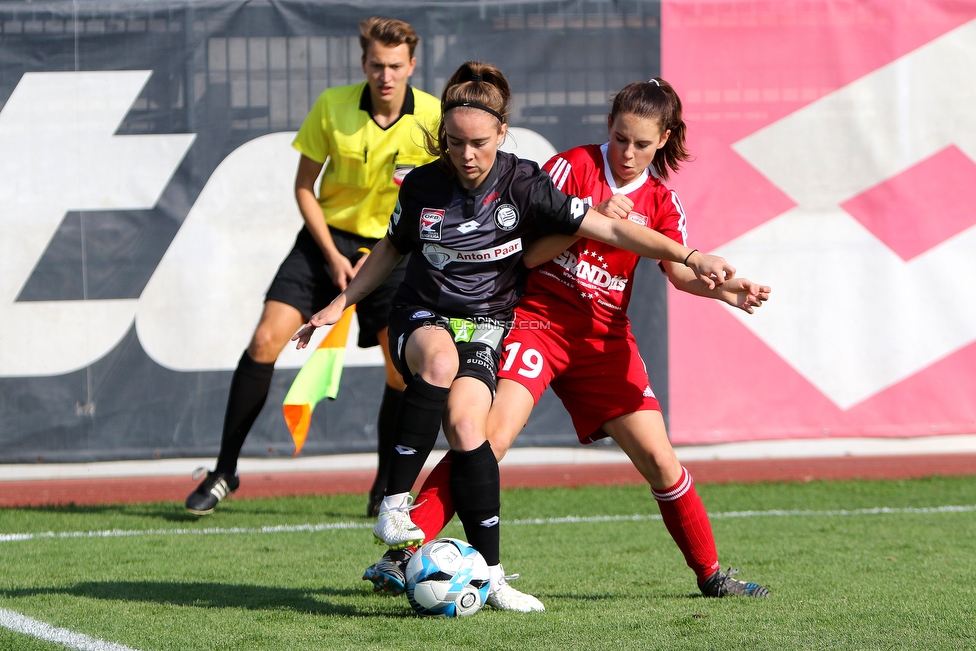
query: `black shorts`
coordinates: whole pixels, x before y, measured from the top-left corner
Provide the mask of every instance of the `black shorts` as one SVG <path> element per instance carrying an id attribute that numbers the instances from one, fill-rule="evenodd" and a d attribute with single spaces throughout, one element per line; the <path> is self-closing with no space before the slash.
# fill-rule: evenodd
<path id="1" fill-rule="evenodd" d="M 306 227 L 298 233 L 294 247 L 282 263 L 264 299 L 281 302 L 296 308 L 306 320 L 329 304 L 341 292 L 333 283 L 323 254 Z M 356 315 L 359 323 L 358 347 L 365 348 L 378 345 L 376 334 L 389 325 L 390 302 L 405 273 L 406 261 L 405 257 L 375 290 L 357 303 Z M 354 264 L 364 255 L 359 248 L 371 249 L 379 241 L 332 228 L 330 232 L 338 250 Z"/>
<path id="2" fill-rule="evenodd" d="M 389 346 L 393 364 L 408 384 L 413 378 L 404 357 L 404 344 L 416 329 L 439 327 L 445 329 L 453 335 L 459 358 L 459 367 L 456 377 L 472 377 L 484 383 L 494 396 L 497 385 L 497 374 L 503 341 L 508 330 L 507 324 L 490 318 L 453 318 L 444 316 L 420 306 L 396 306 L 390 312 Z"/>

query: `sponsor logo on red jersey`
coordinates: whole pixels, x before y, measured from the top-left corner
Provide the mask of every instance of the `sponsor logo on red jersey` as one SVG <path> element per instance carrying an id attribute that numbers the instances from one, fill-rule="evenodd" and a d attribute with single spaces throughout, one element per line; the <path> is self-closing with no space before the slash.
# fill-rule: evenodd
<path id="1" fill-rule="evenodd" d="M 568 250 L 555 257 L 553 262 L 563 268 L 566 274 L 571 276 L 579 283 L 611 291 L 623 291 L 626 287 L 629 280 L 625 277 L 612 274 L 604 268 L 606 265 L 601 266 L 583 259 L 579 259 L 575 254 Z"/>

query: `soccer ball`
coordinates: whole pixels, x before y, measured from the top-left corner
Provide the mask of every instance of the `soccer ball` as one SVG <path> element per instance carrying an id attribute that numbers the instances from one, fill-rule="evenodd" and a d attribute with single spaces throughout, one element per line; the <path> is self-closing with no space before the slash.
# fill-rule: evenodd
<path id="1" fill-rule="evenodd" d="M 455 617 L 473 615 L 483 606 L 487 598 L 490 584 L 488 567 L 484 558 L 476 549 L 463 541 L 450 538 L 440 538 L 425 544 L 412 556 L 406 567 L 406 592 L 409 602 L 419 614 L 427 616 Z"/>

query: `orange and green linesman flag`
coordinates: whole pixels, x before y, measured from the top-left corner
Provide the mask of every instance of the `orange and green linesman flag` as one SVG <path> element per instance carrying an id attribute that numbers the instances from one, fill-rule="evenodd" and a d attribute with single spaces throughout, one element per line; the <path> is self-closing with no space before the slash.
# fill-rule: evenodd
<path id="1" fill-rule="evenodd" d="M 299 453 L 306 439 L 310 424 L 312 413 L 317 403 L 324 398 L 335 399 L 340 383 L 350 323 L 355 310 L 355 304 L 344 310 L 340 318 L 301 368 L 283 402 L 283 414 L 295 444 L 295 457 Z"/>

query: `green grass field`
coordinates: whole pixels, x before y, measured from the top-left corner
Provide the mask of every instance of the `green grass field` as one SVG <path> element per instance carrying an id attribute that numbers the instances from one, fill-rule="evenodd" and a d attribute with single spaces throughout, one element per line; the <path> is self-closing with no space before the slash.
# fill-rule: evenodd
<path id="1" fill-rule="evenodd" d="M 504 491 L 503 497 L 502 557 L 508 571 L 523 574 L 515 586 L 544 600 L 548 612 L 529 615 L 484 610 L 469 619 L 435 620 L 416 617 L 405 599 L 374 595 L 360 573 L 384 551 L 371 542 L 371 522 L 361 515 L 364 499 L 360 495 L 226 501 L 214 515 L 200 520 L 188 518 L 178 504 L 18 509 L 0 510 L 0 620 L 19 614 L 55 627 L 138 650 L 283 649 L 755 649 L 976 649 L 976 476 L 905 481 L 700 486 L 699 491 L 710 512 L 723 566 L 739 566 L 742 578 L 766 584 L 774 595 L 769 599 L 705 599 L 698 596 L 693 577 L 667 533 L 645 486 Z M 0 626 L 0 649 L 47 650 L 66 647 L 13 631 Z M 461 528 L 453 523 L 444 534 L 461 537 Z"/>

